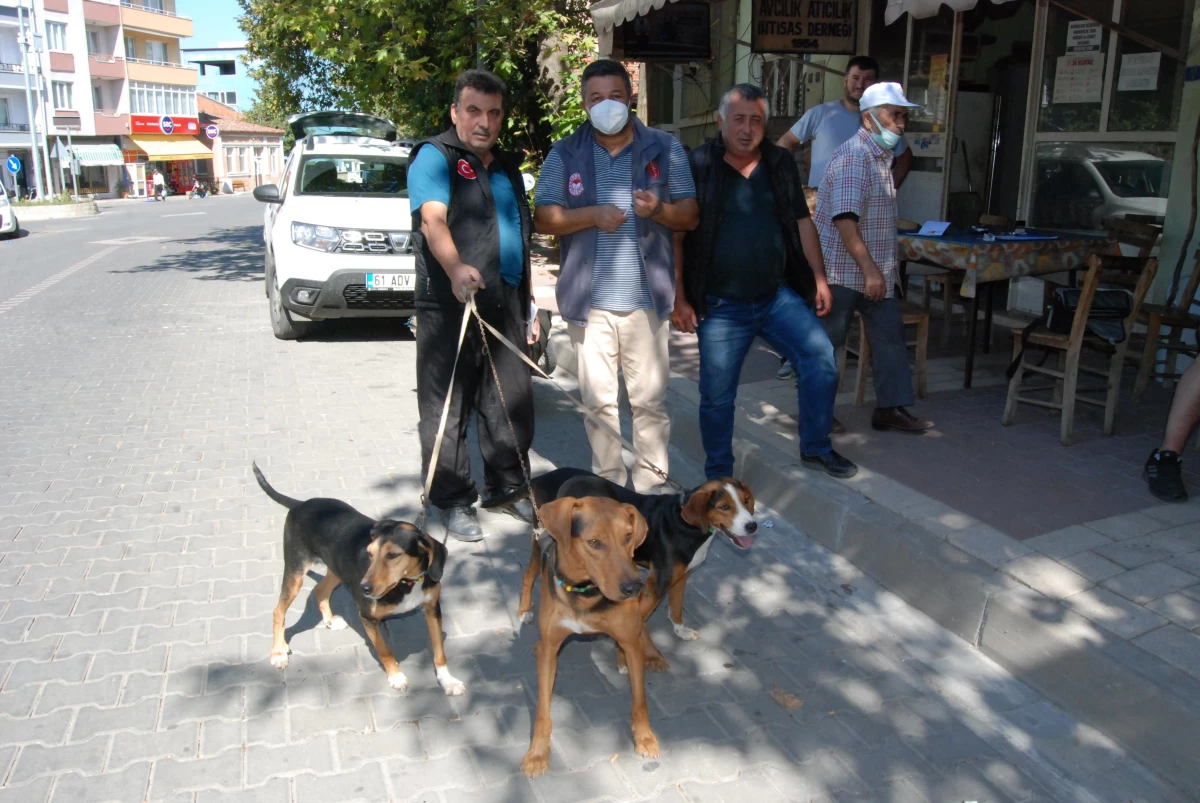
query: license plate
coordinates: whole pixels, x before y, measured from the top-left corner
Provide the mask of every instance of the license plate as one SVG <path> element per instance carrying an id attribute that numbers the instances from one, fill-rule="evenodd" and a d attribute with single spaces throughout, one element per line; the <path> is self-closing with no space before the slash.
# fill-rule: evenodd
<path id="1" fill-rule="evenodd" d="M 410 291 L 414 289 L 415 283 L 415 273 L 367 273 L 366 278 L 366 288 L 370 291 Z"/>

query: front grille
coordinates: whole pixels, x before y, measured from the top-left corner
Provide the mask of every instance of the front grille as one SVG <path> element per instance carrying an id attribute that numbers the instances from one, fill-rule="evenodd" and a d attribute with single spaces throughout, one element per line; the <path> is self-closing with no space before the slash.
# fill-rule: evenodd
<path id="1" fill-rule="evenodd" d="M 391 232 L 352 230 L 339 230 L 339 242 L 338 251 L 345 253 L 398 254 L 406 254 L 411 253 L 411 238 L 408 232 Z"/>
<path id="2" fill-rule="evenodd" d="M 384 291 L 368 292 L 366 285 L 346 285 L 343 291 L 343 297 L 349 309 L 368 310 L 409 310 L 413 308 L 414 293 L 408 292 Z"/>

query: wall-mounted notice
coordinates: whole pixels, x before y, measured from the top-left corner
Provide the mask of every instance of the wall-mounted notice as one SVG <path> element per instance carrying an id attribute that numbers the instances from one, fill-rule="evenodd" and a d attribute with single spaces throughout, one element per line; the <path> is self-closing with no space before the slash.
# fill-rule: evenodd
<path id="1" fill-rule="evenodd" d="M 1104 76 L 1104 53 L 1095 53 L 1090 55 L 1062 56 L 1057 59 L 1057 64 L 1052 102 L 1056 104 L 1089 103 L 1102 103 Z"/>
<path id="2" fill-rule="evenodd" d="M 1157 89 L 1158 79 L 1161 57 L 1161 53 L 1157 52 L 1148 53 L 1122 54 L 1117 90 L 1121 92 L 1130 91 L 1153 91 Z"/>
<path id="3" fill-rule="evenodd" d="M 1066 53 L 1076 53 L 1100 51 L 1102 43 L 1102 26 L 1098 23 L 1086 20 L 1069 22 L 1066 46 Z"/>

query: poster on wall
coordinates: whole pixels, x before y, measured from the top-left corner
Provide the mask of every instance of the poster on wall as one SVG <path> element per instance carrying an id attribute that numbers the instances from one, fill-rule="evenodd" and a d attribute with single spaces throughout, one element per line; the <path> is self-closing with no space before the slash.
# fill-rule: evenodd
<path id="1" fill-rule="evenodd" d="M 1104 53 L 1095 53 L 1090 55 L 1062 56 L 1057 59 L 1057 63 L 1052 101 L 1053 104 L 1102 103 L 1104 77 Z"/>
<path id="2" fill-rule="evenodd" d="M 856 53 L 858 3 L 854 0 L 752 0 L 752 52 L 775 54 L 837 54 L 848 55 Z"/>
<path id="3" fill-rule="evenodd" d="M 1102 42 L 1102 27 L 1099 23 L 1086 20 L 1069 22 L 1066 46 L 1066 53 L 1097 52 L 1101 50 Z"/>
<path id="4" fill-rule="evenodd" d="M 1132 91 L 1155 91 L 1158 86 L 1158 76 L 1162 54 L 1158 52 L 1150 53 L 1122 54 L 1117 90 L 1121 92 Z"/>

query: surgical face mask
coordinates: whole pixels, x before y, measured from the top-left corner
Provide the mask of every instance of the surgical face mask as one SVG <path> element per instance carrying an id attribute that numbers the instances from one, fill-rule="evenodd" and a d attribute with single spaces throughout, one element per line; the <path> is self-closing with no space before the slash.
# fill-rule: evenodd
<path id="1" fill-rule="evenodd" d="M 605 135 L 614 135 L 622 131 L 628 122 L 629 108 L 625 104 L 613 99 L 606 99 L 591 107 L 588 113 L 590 121 L 596 130 Z"/>
<path id="2" fill-rule="evenodd" d="M 873 113 L 869 113 L 869 115 L 879 129 L 879 132 L 871 132 L 870 136 L 884 151 L 892 151 L 901 139 L 901 135 L 891 131 L 882 126 Z"/>

